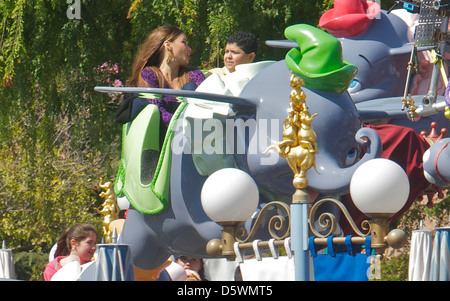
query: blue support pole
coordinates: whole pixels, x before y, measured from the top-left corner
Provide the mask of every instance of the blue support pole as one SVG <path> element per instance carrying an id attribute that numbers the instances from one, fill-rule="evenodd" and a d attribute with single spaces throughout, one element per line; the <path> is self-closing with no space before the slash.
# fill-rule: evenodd
<path id="1" fill-rule="evenodd" d="M 308 193 L 302 190 L 297 190 L 293 196 L 291 207 L 291 248 L 294 252 L 295 281 L 309 281 L 310 279 L 309 253 L 308 240 L 309 231 L 308 218 L 309 197 Z"/>
<path id="2" fill-rule="evenodd" d="M 95 281 L 134 281 L 134 268 L 129 247 L 127 244 L 120 244 L 113 243 L 109 244 L 98 244 L 98 257 L 96 261 L 96 268 L 94 278 Z"/>

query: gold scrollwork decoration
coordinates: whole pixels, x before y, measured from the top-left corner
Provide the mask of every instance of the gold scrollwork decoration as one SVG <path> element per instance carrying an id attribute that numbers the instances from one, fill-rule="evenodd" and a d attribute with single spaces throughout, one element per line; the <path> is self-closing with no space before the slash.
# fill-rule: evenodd
<path id="1" fill-rule="evenodd" d="M 371 226 L 369 221 L 365 220 L 361 222 L 361 226 L 362 232 L 358 227 L 354 221 L 350 214 L 344 205 L 340 201 L 333 199 L 329 198 L 325 198 L 318 201 L 311 207 L 309 215 L 309 220 L 310 228 L 313 234 L 318 237 L 327 237 L 333 233 L 337 228 L 338 222 L 335 216 L 331 213 L 327 212 L 323 213 L 316 219 L 317 211 L 320 206 L 327 202 L 331 202 L 337 205 L 340 209 L 349 223 L 350 225 L 357 235 L 364 237 L 371 233 Z M 320 232 L 314 224 L 317 219 L 318 226 L 325 230 L 327 233 Z"/>
<path id="2" fill-rule="evenodd" d="M 273 207 L 280 208 L 284 211 L 285 215 L 281 215 L 284 212 L 278 213 L 270 218 L 267 226 L 269 233 L 271 237 L 277 240 L 282 240 L 290 236 L 290 210 L 289 205 L 283 202 L 278 201 L 274 201 L 265 205 L 260 211 L 248 235 L 246 229 L 242 227 L 239 227 L 236 232 L 236 241 L 240 243 L 245 243 L 249 242 L 253 240 L 257 232 L 260 228 L 265 217 L 268 211 L 273 209 Z"/>

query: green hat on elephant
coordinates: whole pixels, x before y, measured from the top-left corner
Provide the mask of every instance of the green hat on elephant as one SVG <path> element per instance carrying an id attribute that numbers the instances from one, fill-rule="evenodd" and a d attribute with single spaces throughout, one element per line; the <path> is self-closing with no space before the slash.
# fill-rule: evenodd
<path id="1" fill-rule="evenodd" d="M 304 80 L 306 88 L 323 91 L 342 93 L 346 91 L 350 83 L 357 72 L 357 66 L 343 60 L 342 55 L 342 48 L 339 40 L 326 32 L 310 25 L 302 24 L 287 27 L 285 31 L 285 35 L 288 39 L 297 43 L 300 47 L 291 49 L 286 56 L 286 63 L 289 69 Z"/>

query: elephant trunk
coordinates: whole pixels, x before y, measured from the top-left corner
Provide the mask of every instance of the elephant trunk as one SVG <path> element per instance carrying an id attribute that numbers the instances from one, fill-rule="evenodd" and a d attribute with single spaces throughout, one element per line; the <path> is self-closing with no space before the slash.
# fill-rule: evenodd
<path id="1" fill-rule="evenodd" d="M 320 152 L 316 159 L 317 167 L 318 171 L 314 170 L 308 171 L 309 188 L 327 195 L 344 195 L 349 193 L 349 187 L 351 178 L 358 167 L 370 160 L 381 156 L 382 146 L 381 139 L 375 130 L 368 128 L 362 128 L 355 134 L 355 139 L 360 146 L 366 148 L 366 152 L 362 158 L 354 164 L 348 167 L 342 167 L 337 164 L 337 160 L 330 154 Z"/>

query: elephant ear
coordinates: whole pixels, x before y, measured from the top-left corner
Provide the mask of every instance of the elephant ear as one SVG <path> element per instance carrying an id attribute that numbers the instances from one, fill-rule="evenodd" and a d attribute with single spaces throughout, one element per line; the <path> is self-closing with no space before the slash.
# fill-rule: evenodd
<path id="1" fill-rule="evenodd" d="M 357 66 L 343 60 L 342 53 L 342 47 L 338 39 L 320 29 L 304 24 L 289 26 L 285 31 L 285 35 L 289 40 L 294 41 L 298 44 L 299 48 L 293 48 L 286 54 L 286 63 L 289 69 L 303 79 L 307 88 L 321 91 L 330 92 L 344 93 L 357 72 Z"/>
<path id="2" fill-rule="evenodd" d="M 423 165 L 424 175 L 428 182 L 441 187 L 450 187 L 450 171 L 447 169 L 450 164 L 450 138 L 446 138 L 437 141 L 431 145 L 431 147 L 424 153 L 423 158 Z"/>

